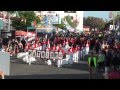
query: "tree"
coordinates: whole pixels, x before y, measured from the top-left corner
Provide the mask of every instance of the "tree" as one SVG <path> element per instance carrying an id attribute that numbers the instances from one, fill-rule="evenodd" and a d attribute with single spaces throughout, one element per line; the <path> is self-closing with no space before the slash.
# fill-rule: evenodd
<path id="1" fill-rule="evenodd" d="M 106 22 L 101 18 L 92 17 L 88 17 L 83 19 L 83 24 L 84 26 L 88 26 L 92 29 L 98 28 L 96 29 L 102 30 L 105 26 Z"/>
<path id="2" fill-rule="evenodd" d="M 16 29 L 25 28 L 28 26 L 31 26 L 31 22 L 35 20 L 38 22 L 36 23 L 40 22 L 40 21 L 39 17 L 36 16 L 34 12 L 35 11 L 18 11 L 18 13 L 20 17 L 21 18 L 13 18 L 12 22 L 12 26 L 16 28 Z"/>
<path id="3" fill-rule="evenodd" d="M 77 20 L 73 20 L 73 17 L 71 16 L 66 16 L 65 18 L 69 25 L 75 29 L 78 25 L 78 21 Z"/>

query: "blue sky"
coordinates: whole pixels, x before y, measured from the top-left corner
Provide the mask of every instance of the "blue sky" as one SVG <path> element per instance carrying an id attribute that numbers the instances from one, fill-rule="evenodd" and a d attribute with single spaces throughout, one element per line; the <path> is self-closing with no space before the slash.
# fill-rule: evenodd
<path id="1" fill-rule="evenodd" d="M 105 19 L 109 20 L 109 11 L 84 11 L 84 17 L 91 16 L 102 18 L 105 20 L 107 20 Z"/>

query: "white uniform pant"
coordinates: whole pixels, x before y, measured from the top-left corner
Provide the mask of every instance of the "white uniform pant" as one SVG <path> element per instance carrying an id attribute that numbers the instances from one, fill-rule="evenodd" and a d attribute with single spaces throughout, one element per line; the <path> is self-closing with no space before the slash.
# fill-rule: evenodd
<path id="1" fill-rule="evenodd" d="M 78 62 L 78 51 L 74 53 L 74 62 Z"/>
<path id="2" fill-rule="evenodd" d="M 58 60 L 57 62 L 57 66 L 60 67 L 62 67 L 62 60 Z"/>

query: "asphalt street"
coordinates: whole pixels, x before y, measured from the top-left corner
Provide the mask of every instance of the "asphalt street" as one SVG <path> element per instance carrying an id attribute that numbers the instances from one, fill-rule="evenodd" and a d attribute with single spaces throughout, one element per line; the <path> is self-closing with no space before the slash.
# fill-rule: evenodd
<path id="1" fill-rule="evenodd" d="M 43 60 L 40 60 L 40 59 L 36 62 L 31 65 L 26 64 L 26 63 L 21 60 L 18 59 L 14 57 L 11 58 L 10 69 L 10 74 L 9 76 L 5 76 L 5 79 L 89 79 L 89 74 L 87 62 L 86 60 L 82 60 L 78 62 L 80 63 L 75 63 L 72 65 L 64 65 L 63 67 L 59 68 L 54 64 L 55 65 L 50 66 L 46 65 Z M 101 79 L 101 75 L 102 74 L 98 73 L 95 75 L 95 79 Z"/>

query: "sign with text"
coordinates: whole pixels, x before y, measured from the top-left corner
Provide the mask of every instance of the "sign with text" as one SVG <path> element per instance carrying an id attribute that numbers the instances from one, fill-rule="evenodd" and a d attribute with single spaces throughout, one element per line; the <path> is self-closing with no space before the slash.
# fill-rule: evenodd
<path id="1" fill-rule="evenodd" d="M 41 57 L 42 59 L 46 58 L 46 52 L 45 51 L 41 51 Z"/>
<path id="2" fill-rule="evenodd" d="M 28 52 L 28 56 L 30 56 L 44 59 L 63 59 L 63 55 L 62 52 L 57 52 L 49 51 L 45 51 L 41 50 L 43 51 L 39 50 L 29 50 Z"/>
<path id="3" fill-rule="evenodd" d="M 58 59 L 61 60 L 63 59 L 63 55 L 62 52 L 59 52 L 58 58 L 59 57 Z"/>
<path id="4" fill-rule="evenodd" d="M 54 52 L 54 59 L 58 59 L 58 52 Z"/>
<path id="5" fill-rule="evenodd" d="M 47 59 L 51 58 L 49 56 L 49 51 L 46 51 L 46 59 Z"/>

